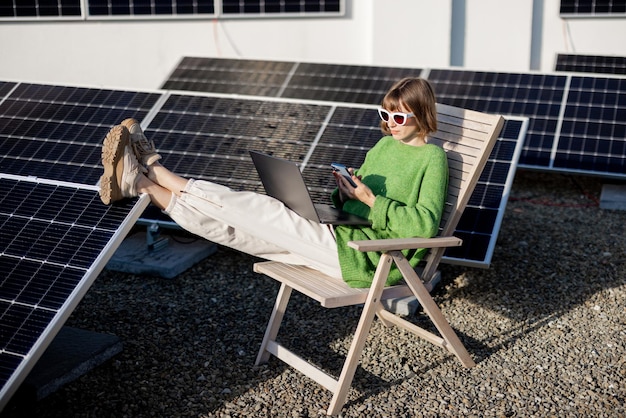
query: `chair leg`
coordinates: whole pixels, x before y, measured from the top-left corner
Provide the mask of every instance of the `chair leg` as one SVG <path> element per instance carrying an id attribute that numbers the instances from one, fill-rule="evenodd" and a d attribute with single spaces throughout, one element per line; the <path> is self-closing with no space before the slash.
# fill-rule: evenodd
<path id="1" fill-rule="evenodd" d="M 266 363 L 269 359 L 270 353 L 267 349 L 268 343 L 275 340 L 279 331 L 285 312 L 288 303 L 293 289 L 284 283 L 282 283 L 278 293 L 277 297 L 262 343 L 256 360 L 255 365 Z"/>
<path id="2" fill-rule="evenodd" d="M 358 324 L 338 382 L 337 388 L 334 394 L 327 412 L 328 415 L 335 415 L 339 413 L 343 406 L 347 397 L 358 364 L 374 318 L 377 312 L 383 308 L 380 300 L 384 287 L 392 262 L 392 257 L 384 253 L 379 263 Z"/>
<path id="3" fill-rule="evenodd" d="M 394 252 L 394 260 L 397 266 L 400 270 L 407 283 L 417 298 L 423 309 L 430 318 L 447 344 L 447 349 L 454 354 L 465 367 L 475 367 L 475 363 L 433 299 L 425 286 L 408 262 L 400 252 Z"/>

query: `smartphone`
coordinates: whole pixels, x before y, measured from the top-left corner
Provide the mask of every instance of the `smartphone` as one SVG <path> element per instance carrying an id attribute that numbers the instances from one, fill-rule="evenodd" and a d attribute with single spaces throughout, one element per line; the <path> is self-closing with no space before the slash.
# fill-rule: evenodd
<path id="1" fill-rule="evenodd" d="M 345 165 L 338 163 L 331 163 L 331 166 L 335 172 L 337 172 L 347 179 L 352 186 L 356 188 L 357 187 L 356 183 L 352 180 L 350 172 L 347 169 Z"/>

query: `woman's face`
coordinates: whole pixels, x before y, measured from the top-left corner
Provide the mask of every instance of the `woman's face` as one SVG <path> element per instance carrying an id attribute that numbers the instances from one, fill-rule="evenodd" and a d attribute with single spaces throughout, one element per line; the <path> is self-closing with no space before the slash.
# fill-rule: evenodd
<path id="1" fill-rule="evenodd" d="M 392 136 L 397 140 L 409 145 L 421 145 L 424 143 L 423 139 L 418 134 L 418 128 L 416 118 L 413 116 L 409 116 L 404 125 L 397 124 L 391 116 L 387 122 L 386 122 Z M 392 111 L 387 109 L 390 113 L 399 112 L 410 114 L 410 111 L 402 106 L 399 108 Z"/>

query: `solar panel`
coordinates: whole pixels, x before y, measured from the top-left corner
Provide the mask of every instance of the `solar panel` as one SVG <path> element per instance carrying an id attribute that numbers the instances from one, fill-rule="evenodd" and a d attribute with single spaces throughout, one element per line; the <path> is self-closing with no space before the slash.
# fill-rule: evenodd
<path id="1" fill-rule="evenodd" d="M 452 264 L 458 264 L 482 267 L 488 267 L 490 264 L 516 170 L 517 162 L 521 153 L 525 135 L 528 128 L 528 118 L 507 117 L 501 132 L 456 229 L 454 235 L 463 239 L 463 246 L 446 249 L 443 260 Z"/>
<path id="2" fill-rule="evenodd" d="M 289 16 L 304 16 L 308 17 L 325 16 L 342 16 L 345 12 L 345 0 L 265 1 L 251 0 L 91 0 L 17 0 L 0 3 L 0 18 L 67 18 L 84 19 L 82 8 L 86 8 L 84 14 L 86 18 L 92 17 L 99 18 L 116 17 L 145 18 L 169 16 L 173 17 L 220 16 L 231 18 L 236 17 L 254 18 Z"/>
<path id="3" fill-rule="evenodd" d="M 577 72 L 603 74 L 626 75 L 626 57 L 612 56 L 584 55 L 574 54 L 558 54 L 555 67 L 555 71 L 570 72 Z"/>
<path id="4" fill-rule="evenodd" d="M 432 69 L 427 79 L 433 84 L 439 102 L 482 112 L 529 117 L 529 126 L 519 164 L 548 169 L 551 165 L 551 155 L 559 124 L 559 118 L 565 94 L 567 76 L 561 75 L 507 73 L 472 71 L 440 70 Z"/>
<path id="5" fill-rule="evenodd" d="M 5 173 L 95 184 L 101 173 L 100 160 L 100 141 L 110 127 L 130 115 L 142 120 L 146 116 L 150 121 L 146 132 L 157 144 L 171 169 L 184 176 L 216 181 L 238 190 L 263 191 L 247 153 L 248 149 L 259 149 L 303 164 L 305 176 L 315 201 L 326 201 L 333 186 L 332 178 L 327 175 L 329 159 L 342 161 L 349 165 L 359 166 L 366 151 L 380 138 L 376 112 L 352 107 L 305 103 L 295 101 L 174 94 L 138 93 L 68 87 L 23 84 L 18 86 L 0 106 L 0 166 Z M 392 68 L 382 73 L 378 70 L 365 73 L 372 81 L 399 76 Z M 344 75 L 351 72 L 345 70 L 328 72 L 330 78 L 354 80 L 365 78 L 357 70 L 351 79 Z M 469 263 L 488 264 L 489 251 L 475 256 Z M 148 222 L 162 216 L 152 210 L 143 215 L 142 220 Z M 311 67 L 304 67 L 302 74 L 311 74 Z M 89 137 L 89 140 L 75 140 L 72 136 L 80 138 Z M 315 66 L 315 71 L 320 71 L 325 66 Z M 249 61 L 239 68 L 248 68 Z M 355 88 L 349 82 L 345 88 Z M 237 59 L 231 63 L 242 64 Z M 229 63 L 218 60 L 221 65 Z"/>
<path id="6" fill-rule="evenodd" d="M 222 0 L 222 13 L 225 15 L 237 14 L 238 15 L 264 15 L 287 14 L 301 15 L 320 14 L 339 14 L 343 13 L 343 0 L 316 0 L 294 1 L 270 1 L 248 0 Z"/>
<path id="7" fill-rule="evenodd" d="M 79 18 L 81 15 L 81 0 L 58 0 L 54 1 L 44 0 L 31 0 L 27 1 L 20 1 L 2 2 L 0 5 L 0 18 L 5 17 L 11 17 L 15 18 L 26 17 L 74 17 Z"/>
<path id="8" fill-rule="evenodd" d="M 292 62 L 228 59 L 223 59 L 184 57 L 164 83 L 161 89 L 179 90 L 203 92 L 226 93 L 275 97 L 279 96 L 295 66 Z"/>
<path id="9" fill-rule="evenodd" d="M 281 97 L 290 98 L 349 103 L 379 104 L 387 90 L 397 81 L 404 77 L 420 75 L 421 69 L 365 66 L 307 63 L 299 63 L 282 92 Z"/>
<path id="10" fill-rule="evenodd" d="M 146 116 L 159 98 L 159 94 L 138 92 L 20 83 L 0 104 L 0 171 L 4 173 L 91 184 L 96 184 L 101 174 L 101 166 L 100 157 L 102 140 L 110 128 L 130 115 L 140 119 Z M 9 88 L 2 85 L 3 90 Z"/>
<path id="11" fill-rule="evenodd" d="M 379 104 L 384 95 L 394 82 L 404 77 L 420 75 L 421 69 L 309 63 L 211 58 L 184 57 L 163 85 L 162 89 L 250 95 L 324 101 L 348 103 Z"/>
<path id="12" fill-rule="evenodd" d="M 215 181 L 238 190 L 261 190 L 260 182 L 247 150 L 257 149 L 287 159 L 302 162 L 323 125 L 329 111 L 329 106 L 287 102 L 212 96 L 188 96 L 175 94 L 170 96 L 154 117 L 146 129 L 146 135 L 154 140 L 169 169 L 183 176 Z"/>
<path id="13" fill-rule="evenodd" d="M 608 112 L 607 116 L 595 117 L 596 129 L 603 132 L 599 137 L 589 129 L 585 132 L 581 127 L 590 120 L 586 117 L 571 116 L 571 120 L 563 120 L 564 112 L 574 106 L 569 98 L 571 84 L 573 75 L 563 74 L 517 73 L 478 71 L 458 69 L 416 69 L 267 61 L 229 60 L 210 58 L 185 58 L 164 85 L 183 90 L 257 95 L 317 101 L 328 103 L 378 104 L 389 86 L 400 77 L 421 75 L 428 78 L 434 87 L 439 102 L 484 112 L 529 118 L 528 130 L 519 161 L 520 168 L 599 175 L 618 178 L 626 177 L 626 173 L 622 169 L 624 158 L 620 150 L 622 141 L 620 122 L 612 116 L 610 107 L 604 106 L 594 109 Z M 622 94 L 620 83 L 606 83 L 607 90 L 598 90 L 594 96 Z M 562 126 L 569 128 L 573 123 L 578 131 L 573 140 L 579 143 L 571 145 L 558 142 L 561 136 L 569 140 L 573 133 L 567 132 L 561 133 Z M 609 156 L 604 150 L 610 142 Z M 621 105 L 617 100 L 616 104 L 618 113 Z M 603 81 L 598 80 L 595 85 L 603 85 Z M 259 80 L 271 80 L 268 84 Z M 590 150 L 591 155 L 583 155 Z"/>
<path id="14" fill-rule="evenodd" d="M 155 120 L 147 126 L 155 131 L 155 140 L 171 154 L 174 170 L 184 175 L 223 182 L 234 188 L 260 189 L 256 179 L 250 177 L 252 167 L 247 159 L 246 150 L 256 138 L 263 140 L 262 146 L 279 148 L 284 157 L 303 162 L 307 179 L 315 186 L 326 177 L 310 175 L 306 164 L 319 158 L 327 140 L 342 143 L 355 137 L 357 142 L 367 140 L 369 130 L 376 132 L 376 120 L 356 126 L 351 122 L 359 115 L 358 106 L 335 106 L 345 101 L 367 101 L 383 94 L 383 89 L 367 87 L 394 81 L 408 71 L 414 74 L 420 70 L 264 61 L 184 58 L 164 86 L 174 87 L 184 93 L 172 95 L 162 109 L 154 108 Z M 617 177 L 624 176 L 623 125 L 619 120 L 624 105 L 618 100 L 623 94 L 620 78 L 610 82 L 593 79 L 593 87 L 586 87 L 579 93 L 575 92 L 578 80 L 571 75 L 507 73 L 431 69 L 426 72 L 441 102 L 486 112 L 529 118 L 527 133 L 519 159 L 519 166 L 527 168 L 598 174 Z M 185 88 L 194 88 L 192 83 L 204 78 L 212 80 L 212 88 L 227 94 L 262 96 L 257 100 L 227 97 L 206 97 L 184 94 Z M 320 122 L 319 115 L 304 125 L 298 112 L 306 109 L 318 109 L 323 114 L 334 107 L 333 121 L 341 115 L 344 124 Z M 340 152 L 347 162 L 360 153 L 344 145 L 333 145 L 332 153 Z M 586 106 L 585 101 L 593 95 L 594 103 L 612 97 L 614 102 L 603 105 Z M 318 199 L 327 194 L 326 186 L 322 183 L 318 191 L 314 186 L 312 192 Z M 284 97 L 291 95 L 293 100 L 264 99 L 265 94 Z M 289 115 L 289 110 L 297 108 L 291 103 L 298 103 L 295 121 Z M 286 130 L 283 120 L 292 122 L 297 128 Z M 214 171 L 208 175 L 202 168 L 210 165 Z M 241 161 L 234 170 L 231 163 L 234 158 Z M 305 149 L 312 137 L 316 147 Z M 206 76 L 183 73 L 190 70 L 197 71 Z M 213 151 L 197 151 L 208 145 Z M 585 94 L 587 99 L 574 99 L 579 94 Z M 593 111 L 593 118 L 583 115 Z M 371 99 L 358 99 L 370 94 Z M 321 102 L 312 106 L 308 101 Z M 175 87 L 169 83 L 183 83 Z M 232 115 L 242 115 L 233 120 Z M 348 111 L 343 108 L 357 107 Z"/>
<path id="15" fill-rule="evenodd" d="M 493 251 L 512 182 L 528 122 L 528 118 L 508 118 L 489 158 L 487 164 L 454 234 L 464 239 L 463 246 L 446 250 L 444 261 L 453 264 L 460 264 L 486 268 L 490 264 Z M 381 137 L 380 131 L 377 127 L 378 117 L 374 109 L 337 108 L 314 149 L 303 171 L 306 183 L 310 188 L 311 194 L 316 202 L 329 202 L 328 196 L 335 187 L 334 179 L 328 175 L 329 160 L 343 162 L 348 166 L 357 167 L 363 162 L 366 153 Z"/>
<path id="16" fill-rule="evenodd" d="M 606 16 L 625 15 L 626 13 L 626 1 L 622 0 L 561 0 L 560 5 L 560 15 L 564 17 Z"/>
<path id="17" fill-rule="evenodd" d="M 622 78 L 583 77 L 572 76 L 569 88 L 569 92 L 565 106 L 558 144 L 554 152 L 554 168 L 560 168 L 575 171 L 600 173 L 608 177 L 615 174 L 626 175 L 626 79 Z"/>
<path id="18" fill-rule="evenodd" d="M 71 313 L 147 204 L 147 198 L 128 200 L 107 207 L 101 203 L 96 187 L 0 174 L 0 268 L 3 274 L 0 284 L 0 409 L 4 407 Z"/>
<path id="19" fill-rule="evenodd" d="M 215 14 L 214 0 L 117 0 L 113 1 L 109 0 L 88 0 L 88 5 L 89 15 L 94 16 L 160 16 L 164 15 L 177 16 L 211 14 Z"/>

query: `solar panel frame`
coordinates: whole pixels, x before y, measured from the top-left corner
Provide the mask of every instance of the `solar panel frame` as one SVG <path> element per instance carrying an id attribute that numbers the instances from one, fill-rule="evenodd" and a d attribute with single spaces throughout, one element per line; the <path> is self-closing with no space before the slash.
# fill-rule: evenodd
<path id="1" fill-rule="evenodd" d="M 0 264 L 5 274 L 0 287 L 0 379 L 0 411 L 5 406 L 80 301 L 115 250 L 128 233 L 149 202 L 147 196 L 108 206 L 103 205 L 99 199 L 97 187 L 0 173 L 0 187 L 2 191 L 0 210 Z"/>

